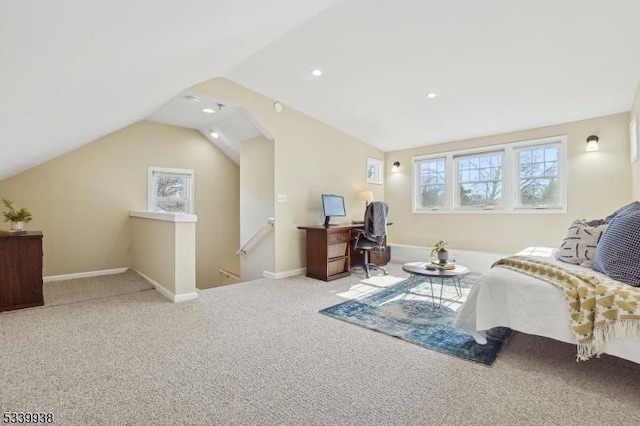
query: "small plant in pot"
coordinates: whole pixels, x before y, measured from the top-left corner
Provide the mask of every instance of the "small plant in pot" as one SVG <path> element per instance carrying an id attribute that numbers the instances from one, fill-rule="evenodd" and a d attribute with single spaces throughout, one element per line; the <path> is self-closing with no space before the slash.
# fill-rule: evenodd
<path id="1" fill-rule="evenodd" d="M 447 263 L 449 257 L 449 253 L 446 249 L 447 241 L 438 241 L 433 247 L 428 258 L 432 259 L 435 257 L 437 257 L 439 263 L 443 265 Z"/>
<path id="2" fill-rule="evenodd" d="M 11 229 L 14 231 L 24 231 L 24 224 L 29 222 L 32 220 L 32 216 L 30 212 L 25 208 L 16 209 L 13 205 L 13 202 L 3 197 L 2 200 L 7 210 L 1 213 L 5 222 L 11 222 Z"/>

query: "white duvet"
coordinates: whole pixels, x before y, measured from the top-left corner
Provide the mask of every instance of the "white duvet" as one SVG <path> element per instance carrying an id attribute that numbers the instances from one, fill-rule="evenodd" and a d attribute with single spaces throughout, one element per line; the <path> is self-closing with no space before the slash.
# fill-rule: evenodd
<path id="1" fill-rule="evenodd" d="M 482 274 L 471 290 L 466 301 L 460 309 L 455 324 L 472 335 L 479 344 L 486 344 L 485 331 L 498 326 L 505 326 L 529 334 L 542 336 L 569 343 L 577 344 L 571 329 L 568 306 L 562 290 L 539 279 L 504 268 L 496 267 Z M 609 341 L 605 347 L 605 352 L 640 364 L 640 338 L 628 338 Z M 527 248 L 518 254 L 561 264 L 563 267 L 584 270 L 588 268 L 557 261 L 553 257 L 553 248 Z M 588 269 L 589 274 L 603 275 L 598 272 Z"/>

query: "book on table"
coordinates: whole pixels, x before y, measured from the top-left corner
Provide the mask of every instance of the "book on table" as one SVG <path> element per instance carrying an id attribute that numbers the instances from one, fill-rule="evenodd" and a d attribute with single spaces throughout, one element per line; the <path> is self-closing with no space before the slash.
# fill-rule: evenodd
<path id="1" fill-rule="evenodd" d="M 455 269 L 455 264 L 451 263 L 442 264 L 438 262 L 432 262 L 426 264 L 426 268 L 428 269 L 435 270 L 437 269 L 442 270 L 451 270 Z"/>

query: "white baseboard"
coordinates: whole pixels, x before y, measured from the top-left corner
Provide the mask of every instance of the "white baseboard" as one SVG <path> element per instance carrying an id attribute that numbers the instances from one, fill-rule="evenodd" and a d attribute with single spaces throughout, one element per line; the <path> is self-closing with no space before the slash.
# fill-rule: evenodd
<path id="1" fill-rule="evenodd" d="M 103 270 L 75 273 L 43 277 L 43 283 L 66 280 L 92 277 L 108 275 L 117 274 L 126 272 L 130 268 L 125 267 L 123 268 L 119 268 Z"/>
<path id="2" fill-rule="evenodd" d="M 467 267 L 473 272 L 482 273 L 487 271 L 495 261 L 503 257 L 509 256 L 510 254 L 454 249 L 447 249 L 450 253 L 450 259 L 455 259 L 457 264 L 463 265 Z M 403 263 L 421 261 L 426 261 L 428 255 L 432 247 L 426 247 L 396 244 L 390 244 L 391 248 L 391 261 L 395 263 Z"/>
<path id="3" fill-rule="evenodd" d="M 175 303 L 195 299 L 198 297 L 198 293 L 196 292 L 180 294 L 175 294 L 167 289 L 162 285 L 139 271 L 134 269 L 136 272 L 152 284 L 157 291 L 165 297 Z"/>
<path id="4" fill-rule="evenodd" d="M 452 249 L 447 249 L 450 253 L 450 258 L 455 259 L 457 264 L 461 264 L 469 268 L 472 272 L 481 273 L 486 272 L 496 260 L 513 254 L 466 250 Z M 427 247 L 397 244 L 389 244 L 391 248 L 391 257 L 390 261 L 396 263 L 403 263 L 421 261 L 426 261 L 432 247 Z M 273 279 L 277 279 L 306 274 L 306 268 L 300 268 L 276 273 L 268 271 L 263 271 L 263 278 Z"/>
<path id="5" fill-rule="evenodd" d="M 196 299 L 198 298 L 198 294 L 197 292 L 194 292 L 190 293 L 178 294 L 174 296 L 173 301 L 175 303 Z"/>
<path id="6" fill-rule="evenodd" d="M 274 279 L 279 279 L 293 276 L 302 275 L 306 273 L 306 268 L 301 268 L 297 269 L 276 273 L 268 271 L 263 271 L 263 275 L 262 273 L 263 278 Z"/>

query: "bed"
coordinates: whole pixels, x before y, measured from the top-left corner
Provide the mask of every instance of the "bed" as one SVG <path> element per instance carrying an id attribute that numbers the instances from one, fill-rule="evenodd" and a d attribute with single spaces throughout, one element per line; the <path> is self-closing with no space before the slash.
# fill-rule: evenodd
<path id="1" fill-rule="evenodd" d="M 465 302 L 459 311 L 455 325 L 470 333 L 480 345 L 486 343 L 485 331 L 497 326 L 505 326 L 524 333 L 546 337 L 573 344 L 578 344 L 571 326 L 569 309 L 563 291 L 559 288 L 540 279 L 504 267 L 494 267 L 480 276 L 477 282 L 472 288 Z M 640 337 L 627 337 L 607 341 L 604 348 L 605 353 L 640 364 Z M 593 275 L 605 277 L 605 275 L 585 267 L 565 263 L 555 259 L 555 249 L 538 247 L 529 247 L 516 255 L 558 264 L 565 268 L 589 273 Z"/>

